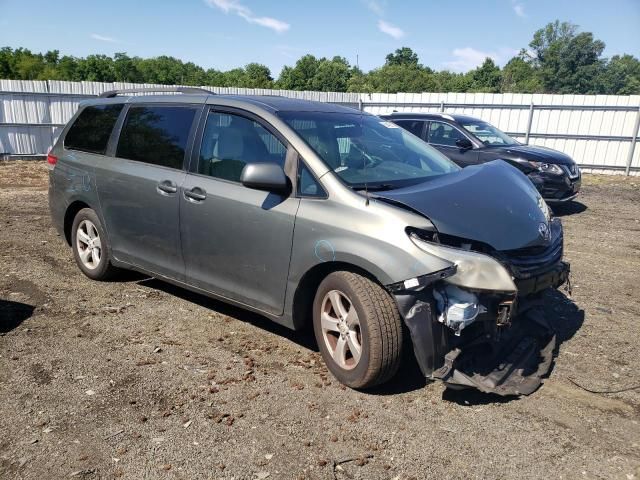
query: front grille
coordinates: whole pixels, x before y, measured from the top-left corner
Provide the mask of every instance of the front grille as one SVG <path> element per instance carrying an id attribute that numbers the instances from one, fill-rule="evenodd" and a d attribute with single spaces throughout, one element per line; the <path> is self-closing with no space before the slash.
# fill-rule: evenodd
<path id="1" fill-rule="evenodd" d="M 551 243 L 547 246 L 538 246 L 508 251 L 495 252 L 495 256 L 510 269 L 513 276 L 518 279 L 524 279 L 544 273 L 558 264 L 562 258 L 563 250 L 563 236 L 561 234 L 553 237 Z"/>
<path id="2" fill-rule="evenodd" d="M 570 165 L 561 165 L 561 168 L 567 173 L 570 178 L 574 179 L 578 177 L 579 177 L 580 171 L 579 173 L 579 168 L 577 164 L 574 163 Z"/>

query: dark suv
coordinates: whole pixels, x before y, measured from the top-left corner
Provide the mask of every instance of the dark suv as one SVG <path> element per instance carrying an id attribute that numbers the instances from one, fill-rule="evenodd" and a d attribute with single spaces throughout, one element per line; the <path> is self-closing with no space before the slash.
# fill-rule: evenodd
<path id="1" fill-rule="evenodd" d="M 566 154 L 549 148 L 522 144 L 487 122 L 470 116 L 445 114 L 395 113 L 388 116 L 383 116 L 427 142 L 439 150 L 461 167 L 483 163 L 498 159 L 505 160 L 518 168 L 527 175 L 546 201 L 550 204 L 565 202 L 574 199 L 578 193 L 581 183 L 581 175 L 578 165 Z"/>

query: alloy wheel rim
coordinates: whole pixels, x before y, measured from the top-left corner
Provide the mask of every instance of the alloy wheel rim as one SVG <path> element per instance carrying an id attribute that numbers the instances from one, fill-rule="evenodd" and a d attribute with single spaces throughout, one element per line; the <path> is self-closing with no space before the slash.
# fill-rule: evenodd
<path id="1" fill-rule="evenodd" d="M 324 342 L 334 362 L 341 368 L 347 370 L 352 370 L 358 365 L 362 352 L 362 335 L 359 318 L 355 307 L 347 295 L 338 290 L 331 290 L 324 296 L 321 307 L 321 329 Z"/>
<path id="2" fill-rule="evenodd" d="M 101 240 L 97 229 L 94 223 L 89 220 L 83 220 L 78 226 L 76 234 L 76 246 L 80 260 L 85 267 L 92 270 L 98 267 L 100 263 L 102 252 Z"/>

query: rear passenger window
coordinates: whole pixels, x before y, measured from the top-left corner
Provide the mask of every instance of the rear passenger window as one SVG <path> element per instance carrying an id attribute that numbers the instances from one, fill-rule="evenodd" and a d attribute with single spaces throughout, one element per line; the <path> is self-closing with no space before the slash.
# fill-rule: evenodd
<path id="1" fill-rule="evenodd" d="M 84 108 L 68 131 L 64 140 L 64 148 L 72 150 L 76 150 L 99 154 L 103 154 L 106 152 L 107 144 L 113 128 L 123 107 L 123 104 L 109 104 L 105 105 L 88 106 Z"/>
<path id="2" fill-rule="evenodd" d="M 413 120 L 396 120 L 394 122 L 406 130 L 419 137 L 423 139 L 422 134 L 425 121 Z"/>
<path id="3" fill-rule="evenodd" d="M 127 159 L 139 161 L 155 165 L 180 169 L 182 168 L 189 134 L 194 118 L 196 109 L 191 107 L 173 106 L 132 106 L 128 111 L 119 139 L 116 156 Z"/>
<path id="4" fill-rule="evenodd" d="M 247 163 L 276 163 L 284 168 L 287 149 L 282 142 L 259 123 L 249 118 L 238 115 L 218 112 L 209 112 L 201 146 L 198 168 L 198 173 L 230 181 L 239 182 L 242 170 Z"/>

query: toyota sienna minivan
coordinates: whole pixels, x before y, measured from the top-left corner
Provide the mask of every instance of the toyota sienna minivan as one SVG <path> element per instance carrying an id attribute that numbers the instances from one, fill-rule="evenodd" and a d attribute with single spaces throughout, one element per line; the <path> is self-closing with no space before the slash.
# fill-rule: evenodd
<path id="1" fill-rule="evenodd" d="M 403 350 L 411 347 L 426 379 L 440 379 L 453 388 L 473 387 L 502 395 L 527 394 L 535 390 L 550 367 L 555 341 L 553 322 L 536 307 L 544 291 L 568 282 L 569 265 L 563 261 L 563 230 L 559 219 L 551 217 L 545 202 L 524 174 L 501 160 L 461 169 L 428 144 L 389 121 L 347 107 L 274 96 L 218 95 L 196 88 L 168 88 L 155 96 L 144 90 L 112 91 L 82 103 L 48 155 L 50 169 L 49 200 L 53 222 L 72 250 L 79 269 L 92 280 L 107 280 L 120 269 L 132 269 L 259 313 L 294 330 L 312 326 L 326 366 L 340 382 L 353 388 L 367 388 L 387 381 L 397 373 Z"/>

